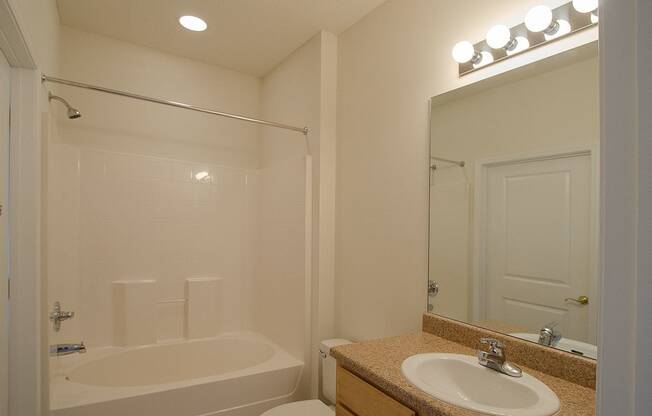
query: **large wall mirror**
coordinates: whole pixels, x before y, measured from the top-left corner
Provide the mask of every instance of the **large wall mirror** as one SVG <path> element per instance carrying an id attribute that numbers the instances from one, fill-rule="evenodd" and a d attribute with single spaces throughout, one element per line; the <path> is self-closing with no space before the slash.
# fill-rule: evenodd
<path id="1" fill-rule="evenodd" d="M 591 44 L 459 89 L 431 99 L 430 234 L 428 311 L 433 313 L 505 333 L 590 358 L 597 358 L 596 333 L 599 304 L 598 282 L 599 100 L 598 47 Z"/>

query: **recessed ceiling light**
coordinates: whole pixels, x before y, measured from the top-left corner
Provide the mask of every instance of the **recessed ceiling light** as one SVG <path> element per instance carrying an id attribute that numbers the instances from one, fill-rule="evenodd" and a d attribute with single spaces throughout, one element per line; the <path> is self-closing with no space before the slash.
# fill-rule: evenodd
<path id="1" fill-rule="evenodd" d="M 203 31 L 207 29 L 207 23 L 199 17 L 187 15 L 179 18 L 179 23 L 185 28 L 192 31 Z"/>

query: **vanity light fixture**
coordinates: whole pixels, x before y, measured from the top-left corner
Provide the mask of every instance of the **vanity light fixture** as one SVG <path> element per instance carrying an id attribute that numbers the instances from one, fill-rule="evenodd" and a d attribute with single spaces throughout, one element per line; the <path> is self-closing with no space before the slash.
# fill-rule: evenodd
<path id="1" fill-rule="evenodd" d="M 553 34 L 545 34 L 544 32 L 544 36 L 546 40 L 551 40 L 562 36 L 567 34 L 571 32 L 572 28 L 570 24 L 567 20 L 562 19 L 558 19 L 560 20 L 557 20 L 558 27 L 557 31 Z"/>
<path id="2" fill-rule="evenodd" d="M 457 62 L 461 64 L 470 62 L 474 64 L 478 64 L 482 59 L 482 55 L 474 49 L 474 46 L 468 41 L 461 41 L 456 44 L 453 49 L 452 52 L 453 59 Z"/>
<path id="3" fill-rule="evenodd" d="M 540 5 L 531 9 L 527 14 L 525 18 L 525 24 L 528 30 L 535 33 L 542 32 L 547 35 L 555 35 L 558 31 L 560 27 L 560 23 L 556 20 L 554 20 L 552 11 L 548 6 Z"/>
<path id="4" fill-rule="evenodd" d="M 500 24 L 492 26 L 488 31 L 484 40 L 474 44 L 467 41 L 459 42 L 453 47 L 452 54 L 453 58 L 458 64 L 459 75 L 464 76 L 480 68 L 503 60 L 515 55 L 575 33 L 594 27 L 598 24 L 598 0 L 566 0 L 566 2 L 553 9 L 545 5 L 538 5 L 529 10 L 522 23 L 511 26 Z"/>
<path id="5" fill-rule="evenodd" d="M 476 69 L 494 62 L 494 58 L 492 54 L 487 51 L 483 51 L 480 53 L 481 57 L 481 58 L 479 62 L 473 64 L 473 67 Z"/>
<path id="6" fill-rule="evenodd" d="M 572 3 L 574 9 L 580 13 L 587 13 L 595 11 L 598 7 L 598 0 L 573 0 Z"/>
<path id="7" fill-rule="evenodd" d="M 505 49 L 505 51 L 510 51 L 515 49 L 518 45 L 518 41 L 514 38 L 512 36 L 510 29 L 505 25 L 500 24 L 494 26 L 487 32 L 486 39 L 487 43 L 491 48 L 496 49 Z"/>
<path id="8" fill-rule="evenodd" d="M 467 41 L 460 41 L 454 47 L 452 53 L 453 59 L 460 64 L 465 64 L 470 63 L 476 69 L 494 62 L 494 57 L 490 52 L 486 51 L 479 52 L 475 50 L 473 45 Z"/>
<path id="9" fill-rule="evenodd" d="M 527 49 L 530 47 L 530 43 L 527 37 L 522 36 L 518 36 L 514 39 L 517 41 L 517 45 L 513 49 L 509 50 L 506 51 L 508 55 L 512 55 L 518 53 Z"/>
<path id="10" fill-rule="evenodd" d="M 207 23 L 202 19 L 198 17 L 189 15 L 179 17 L 179 23 L 185 28 L 191 31 L 199 32 L 207 30 Z"/>

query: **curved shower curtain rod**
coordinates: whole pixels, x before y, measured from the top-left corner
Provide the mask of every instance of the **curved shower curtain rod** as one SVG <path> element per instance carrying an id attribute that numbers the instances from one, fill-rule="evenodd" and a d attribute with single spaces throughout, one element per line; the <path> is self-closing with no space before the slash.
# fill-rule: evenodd
<path id="1" fill-rule="evenodd" d="M 149 97 L 129 92 L 92 85 L 44 75 L 41 76 L 42 83 L 49 82 L 111 94 L 138 100 L 150 102 L 209 114 L 272 127 L 290 130 L 302 133 L 305 138 L 306 149 L 308 156 L 310 153 L 308 139 L 309 128 L 305 127 L 300 127 L 264 120 L 213 110 L 179 102 Z"/>

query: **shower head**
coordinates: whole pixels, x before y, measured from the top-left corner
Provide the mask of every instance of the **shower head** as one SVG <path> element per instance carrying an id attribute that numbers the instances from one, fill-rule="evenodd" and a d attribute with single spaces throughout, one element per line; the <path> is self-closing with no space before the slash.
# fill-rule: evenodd
<path id="1" fill-rule="evenodd" d="M 74 119 L 81 118 L 81 114 L 80 111 L 74 108 L 68 108 L 67 113 L 68 118 L 70 119 Z"/>
<path id="2" fill-rule="evenodd" d="M 81 117 L 81 115 L 80 111 L 75 108 L 72 107 L 66 100 L 61 97 L 54 95 L 50 92 L 48 96 L 50 102 L 51 101 L 54 100 L 62 102 L 67 108 L 67 117 L 70 119 L 76 119 Z"/>

